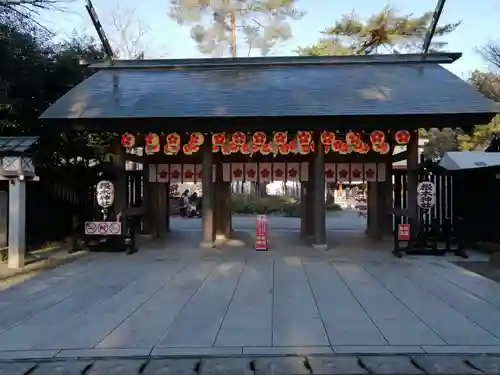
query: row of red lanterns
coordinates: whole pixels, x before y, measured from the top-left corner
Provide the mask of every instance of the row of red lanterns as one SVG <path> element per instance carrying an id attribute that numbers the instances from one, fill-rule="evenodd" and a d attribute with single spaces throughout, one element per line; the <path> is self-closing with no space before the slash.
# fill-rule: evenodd
<path id="1" fill-rule="evenodd" d="M 287 132 L 277 132 L 273 134 L 272 141 L 268 142 L 266 132 L 256 132 L 249 136 L 243 132 L 235 132 L 229 136 L 224 133 L 218 133 L 212 134 L 212 149 L 214 153 L 221 152 L 226 155 L 237 152 L 250 155 L 259 152 L 265 155 L 278 153 L 285 154 L 294 153 L 307 154 L 315 150 L 311 131 L 298 131 L 294 139 L 289 139 Z M 347 154 L 353 151 L 364 155 L 372 149 L 376 152 L 386 155 L 390 150 L 390 145 L 386 140 L 385 133 L 381 131 L 373 131 L 370 135 L 371 146 L 362 140 L 362 135 L 357 132 L 348 132 L 345 137 L 345 141 L 337 139 L 334 132 L 325 131 L 321 133 L 320 138 L 326 153 L 333 151 L 342 154 Z M 182 151 L 186 154 L 190 155 L 198 151 L 205 139 L 204 135 L 198 131 L 190 134 L 189 142 L 183 145 L 181 143 L 181 136 L 177 133 L 170 133 L 165 136 L 166 142 L 162 150 L 168 155 L 174 155 Z M 147 154 L 153 154 L 160 151 L 160 137 L 154 133 L 149 133 L 145 138 L 145 149 Z M 401 130 L 395 133 L 395 142 L 401 145 L 408 143 L 411 137 L 409 131 Z M 127 132 L 121 139 L 122 145 L 127 148 L 133 148 L 136 144 L 135 136 Z"/>

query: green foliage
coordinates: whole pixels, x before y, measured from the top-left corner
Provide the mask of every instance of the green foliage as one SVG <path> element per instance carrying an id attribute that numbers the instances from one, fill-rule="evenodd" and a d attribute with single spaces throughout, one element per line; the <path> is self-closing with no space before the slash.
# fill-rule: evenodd
<path id="1" fill-rule="evenodd" d="M 354 13 L 344 15 L 331 27 L 324 30 L 321 38 L 315 45 L 298 48 L 296 52 L 300 55 L 318 56 L 384 53 L 420 52 L 430 23 L 433 15 L 431 11 L 419 16 L 415 16 L 411 14 L 401 14 L 392 7 L 387 6 L 379 12 L 364 20 Z M 456 22 L 437 27 L 434 36 L 438 38 L 452 32 L 459 26 L 461 22 Z M 430 51 L 442 49 L 447 43 L 440 41 L 434 41 L 431 45 Z"/>
<path id="2" fill-rule="evenodd" d="M 39 150 L 36 161 L 38 165 L 56 165 L 78 157 L 96 157 L 95 147 L 107 141 L 85 133 L 68 133 L 66 138 L 62 138 L 41 123 L 38 118 L 45 109 L 75 85 L 92 73 L 80 64 L 80 59 L 103 58 L 103 53 L 92 38 L 80 38 L 75 35 L 69 41 L 54 44 L 48 32 L 32 23 L 3 17 L 0 22 L 0 45 L 0 104 L 9 111 L 2 113 L 0 120 L 0 132 L 1 136 L 35 135 L 40 137 Z M 103 152 L 99 149 L 97 155 Z"/>
<path id="3" fill-rule="evenodd" d="M 291 37 L 291 29 L 288 21 L 299 19 L 304 15 L 295 8 L 296 0 L 171 0 L 170 17 L 182 25 L 191 26 L 191 35 L 201 52 L 208 55 L 223 56 L 228 54 L 237 57 L 237 40 L 243 39 L 247 48 L 245 52 L 249 55 L 252 49 L 258 49 L 262 55 L 267 55 L 273 47 Z"/>
<path id="4" fill-rule="evenodd" d="M 232 200 L 232 212 L 235 214 L 249 214 L 254 215 L 258 214 L 273 215 L 277 215 L 291 217 L 300 217 L 301 203 L 299 198 L 287 196 L 269 196 L 263 197 L 243 195 L 233 195 Z M 327 210 L 336 211 L 342 210 L 340 206 L 330 200 L 326 202 Z"/>

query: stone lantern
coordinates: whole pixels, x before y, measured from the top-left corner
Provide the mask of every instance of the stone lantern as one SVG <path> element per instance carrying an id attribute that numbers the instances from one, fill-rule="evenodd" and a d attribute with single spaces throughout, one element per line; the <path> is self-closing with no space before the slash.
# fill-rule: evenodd
<path id="1" fill-rule="evenodd" d="M 38 137 L 0 137 L 0 179 L 9 181 L 8 238 L 8 268 L 23 268 L 25 263 L 26 239 L 26 181 L 38 180 L 31 157 L 32 151 L 32 147 L 38 141 Z"/>

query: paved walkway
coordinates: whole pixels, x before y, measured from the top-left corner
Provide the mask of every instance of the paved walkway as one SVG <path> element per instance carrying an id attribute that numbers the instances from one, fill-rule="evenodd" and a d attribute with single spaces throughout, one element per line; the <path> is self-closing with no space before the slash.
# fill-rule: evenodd
<path id="1" fill-rule="evenodd" d="M 197 375 L 227 375 L 231 374 L 248 375 L 351 375 L 379 374 L 383 375 L 458 374 L 465 375 L 486 374 L 497 375 L 500 364 L 500 357 L 461 356 L 440 356 L 421 355 L 417 356 L 325 356 L 289 357 L 231 358 L 187 358 L 124 359 L 103 359 L 95 360 L 89 359 L 35 362 L 22 362 L 0 363 L 0 373 L 11 375 L 138 375 Z"/>
<path id="2" fill-rule="evenodd" d="M 75 262 L 46 272 L 30 280 L 0 292 L 0 359 L 19 358 L 173 355 L 238 355 L 364 353 L 500 353 L 500 285 L 442 260 L 423 258 L 393 259 L 389 249 L 370 250 L 347 247 L 324 252 L 290 247 L 263 253 L 243 249 L 201 250 L 197 248 L 175 247 L 144 250 L 134 255 L 116 254 L 92 254 Z"/>

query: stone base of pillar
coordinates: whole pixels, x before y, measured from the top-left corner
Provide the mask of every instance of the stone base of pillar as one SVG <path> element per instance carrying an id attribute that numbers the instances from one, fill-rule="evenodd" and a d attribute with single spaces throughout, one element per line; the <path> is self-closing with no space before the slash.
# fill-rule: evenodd
<path id="1" fill-rule="evenodd" d="M 216 246 L 214 242 L 201 242 L 200 244 L 200 248 L 215 248 Z"/>
<path id="2" fill-rule="evenodd" d="M 314 244 L 311 246 L 315 249 L 320 250 L 326 250 L 328 249 L 328 245 L 326 244 Z"/>

